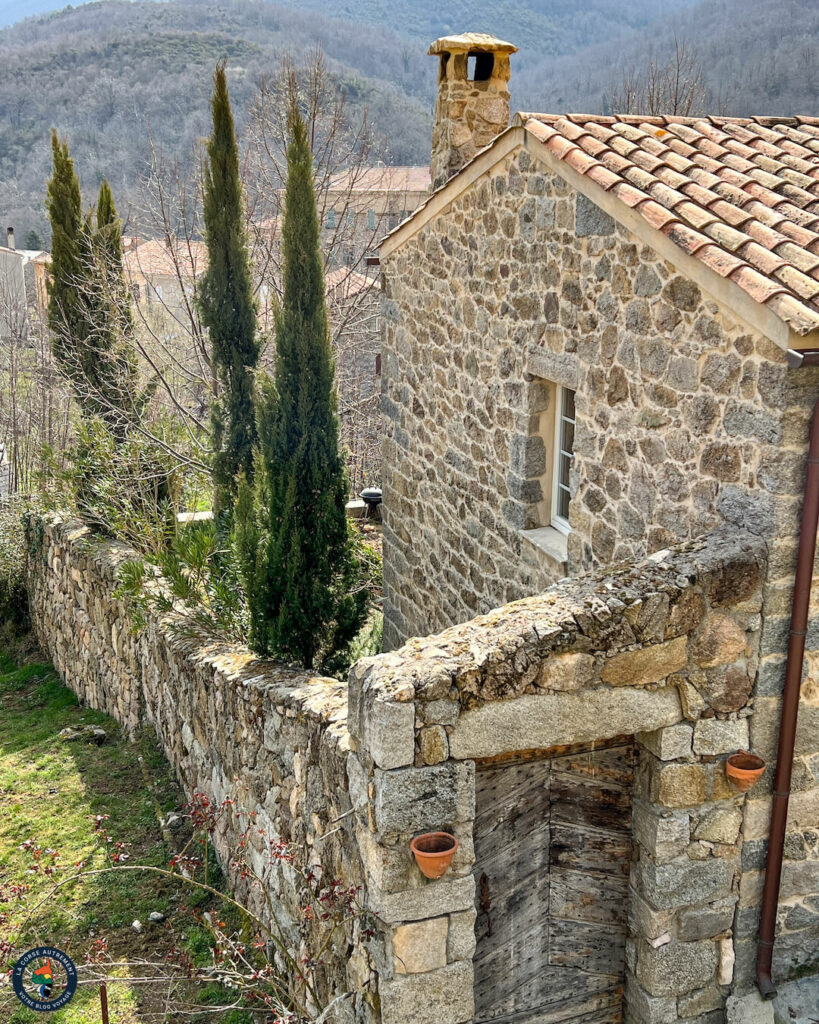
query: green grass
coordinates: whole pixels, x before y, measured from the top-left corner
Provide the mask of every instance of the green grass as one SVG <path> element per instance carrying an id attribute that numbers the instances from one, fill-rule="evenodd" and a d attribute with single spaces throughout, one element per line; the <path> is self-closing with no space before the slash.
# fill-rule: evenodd
<path id="1" fill-rule="evenodd" d="M 18 848 L 27 838 L 59 851 L 64 869 L 57 878 L 72 873 L 74 863 L 93 849 L 91 816 L 110 814 L 106 829 L 113 838 L 127 842 L 131 863 L 166 866 L 174 852 L 166 843 L 156 815 L 180 808 L 184 800 L 155 742 L 148 735 L 130 743 L 112 718 L 81 706 L 48 664 L 29 664 L 16 669 L 9 656 L 0 651 L 0 882 L 29 883 L 28 906 L 33 906 L 52 886 L 45 877 L 28 874 L 29 859 Z M 180 882 L 149 873 L 125 872 L 84 878 L 61 889 L 34 915 L 22 934 L 14 933 L 20 910 L 8 904 L 0 908 L 13 913 L 4 926 L 0 916 L 0 936 L 15 944 L 11 960 L 35 945 L 53 945 L 66 951 L 79 965 L 95 939 L 105 936 L 113 960 L 154 957 L 170 948 L 170 937 L 162 925 L 148 924 L 148 913 L 158 911 L 173 919 L 181 903 L 191 906 L 198 901 Z M 108 986 L 111 1024 L 140 1024 L 142 1012 L 157 1008 L 150 986 L 132 986 L 125 980 Z M 97 987 L 83 984 L 67 1008 L 47 1015 L 52 1024 L 100 1024 Z M 0 987 L 0 1020 L 5 1024 L 42 1024 L 43 1015 L 23 1008 L 7 986 Z M 99 747 L 81 742 L 64 743 L 57 736 L 67 726 L 97 724 L 106 730 L 107 741 Z M 184 929 L 196 962 L 209 962 L 208 933 L 194 927 Z M 173 844 L 181 846 L 188 837 L 173 833 Z M 130 927 L 135 918 L 144 923 L 141 934 Z"/>

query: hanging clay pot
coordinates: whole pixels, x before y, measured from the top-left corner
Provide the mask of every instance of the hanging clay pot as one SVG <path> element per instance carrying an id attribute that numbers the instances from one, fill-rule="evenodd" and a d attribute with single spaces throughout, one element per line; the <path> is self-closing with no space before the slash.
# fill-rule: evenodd
<path id="1" fill-rule="evenodd" d="M 458 840 L 452 835 L 445 832 L 432 832 L 415 837 L 410 843 L 410 847 L 420 870 L 428 878 L 433 879 L 440 878 L 448 869 L 455 853 L 458 848 Z"/>
<path id="2" fill-rule="evenodd" d="M 728 758 L 726 762 L 726 774 L 735 788 L 742 792 L 749 790 L 760 778 L 766 767 L 764 760 L 742 749 Z"/>

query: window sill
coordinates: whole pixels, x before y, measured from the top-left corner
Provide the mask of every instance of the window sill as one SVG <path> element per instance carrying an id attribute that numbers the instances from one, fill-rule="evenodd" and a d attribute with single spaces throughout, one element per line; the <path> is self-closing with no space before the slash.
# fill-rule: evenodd
<path id="1" fill-rule="evenodd" d="M 521 531 L 523 539 L 537 549 L 540 554 L 545 556 L 549 568 L 565 577 L 567 570 L 567 535 L 550 526 Z"/>

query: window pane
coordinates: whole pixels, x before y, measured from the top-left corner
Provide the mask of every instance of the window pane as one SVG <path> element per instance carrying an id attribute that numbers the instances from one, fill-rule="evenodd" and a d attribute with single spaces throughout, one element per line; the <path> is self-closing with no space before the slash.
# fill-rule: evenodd
<path id="1" fill-rule="evenodd" d="M 573 457 L 575 406 L 575 393 L 567 388 L 561 388 L 561 407 L 559 437 L 559 449 L 556 455 L 557 461 L 556 514 L 563 519 L 568 519 L 570 496 L 570 470 Z"/>

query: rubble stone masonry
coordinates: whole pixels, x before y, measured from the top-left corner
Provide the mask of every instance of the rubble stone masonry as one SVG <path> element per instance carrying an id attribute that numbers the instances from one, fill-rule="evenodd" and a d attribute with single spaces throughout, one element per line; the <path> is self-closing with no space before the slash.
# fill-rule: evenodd
<path id="1" fill-rule="evenodd" d="M 321 980 L 326 993 L 352 993 L 337 1008 L 337 1020 L 391 1024 L 465 1024 L 473 1014 L 475 760 L 522 750 L 547 750 L 625 735 L 636 737 L 638 758 L 632 798 L 634 856 L 630 866 L 629 930 L 624 967 L 626 1018 L 640 1024 L 680 1021 L 717 1024 L 727 994 L 751 988 L 753 943 L 768 806 L 769 774 L 747 796 L 733 791 L 724 774 L 726 755 L 774 734 L 768 695 L 751 693 L 764 655 L 763 595 L 768 567 L 766 542 L 733 526 L 638 562 L 590 573 L 355 666 L 347 686 L 256 659 L 243 649 L 186 651 L 170 640 L 159 620 L 134 633 L 124 604 L 114 596 L 118 567 L 130 553 L 122 545 L 94 538 L 78 523 L 51 521 L 30 524 L 29 586 L 35 631 L 66 681 L 84 701 L 115 716 L 129 730 L 150 723 L 187 791 L 237 797 L 244 812 L 256 811 L 259 827 L 296 845 L 302 859 L 350 885 L 359 885 L 372 937 L 356 925 L 339 943 Z M 819 853 L 816 830 L 816 706 L 808 680 L 786 857 L 775 968 L 779 977 L 809 969 L 816 951 Z M 257 849 L 256 865 L 297 949 L 305 951 L 314 937 L 297 918 L 294 880 Z M 408 849 L 413 834 L 440 829 L 454 831 L 461 845 L 448 873 L 436 882 L 423 879 Z M 230 819 L 216 844 L 224 862 L 237 837 Z"/>
<path id="2" fill-rule="evenodd" d="M 784 352 L 734 319 L 682 274 L 521 148 L 512 152 L 382 260 L 385 318 L 382 407 L 385 419 L 384 465 L 385 645 L 394 647 L 411 635 L 424 635 L 540 590 L 564 575 L 644 555 L 727 522 L 777 540 L 779 551 L 771 566 L 771 613 L 786 617 L 811 406 L 819 389 L 819 370 L 788 371 Z M 531 543 L 526 531 L 549 524 L 539 519 L 547 489 L 542 425 L 554 384 L 576 390 L 576 428 L 566 561 Z M 782 653 L 781 636 L 770 644 Z"/>
<path id="3" fill-rule="evenodd" d="M 142 726 L 152 727 L 187 796 L 201 792 L 218 803 L 229 797 L 246 817 L 230 813 L 221 820 L 213 844 L 234 888 L 264 919 L 269 911 L 259 889 L 247 885 L 229 866 L 249 813 L 255 814 L 255 827 L 250 829 L 250 864 L 261 879 L 296 958 L 317 947 L 318 920 L 309 923 L 301 911 L 298 879 L 287 864 L 270 856 L 266 837 L 283 838 L 299 854 L 300 866 L 355 887 L 362 879 L 352 820 L 347 778 L 346 686 L 335 680 L 317 678 L 283 665 L 257 660 L 244 648 L 189 649 L 170 637 L 164 621 L 153 616 L 136 632 L 125 603 L 115 597 L 120 565 L 135 554 L 123 544 L 95 537 L 78 521 L 32 521 L 29 526 L 29 594 L 36 635 L 66 683 L 84 703 L 112 715 L 130 734 Z M 314 978 L 318 991 L 329 997 L 349 990 L 354 994 L 343 1009 L 367 1021 L 374 997 L 369 980 L 371 973 L 361 940 L 361 922 L 356 922 L 347 935 L 337 935 L 326 966 Z"/>

